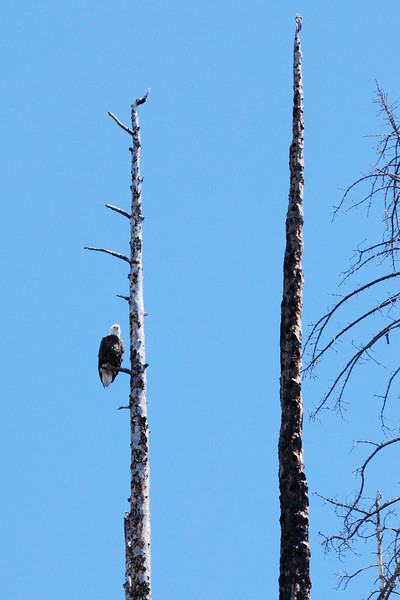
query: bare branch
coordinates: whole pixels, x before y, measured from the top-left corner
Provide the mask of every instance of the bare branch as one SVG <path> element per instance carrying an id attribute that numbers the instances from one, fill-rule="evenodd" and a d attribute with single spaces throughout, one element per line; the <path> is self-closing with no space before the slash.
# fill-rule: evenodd
<path id="1" fill-rule="evenodd" d="M 111 255 L 115 257 L 123 260 L 129 263 L 130 263 L 130 259 L 127 257 L 119 253 L 106 249 L 91 247 L 84 247 L 84 249 L 86 249 L 94 251 L 103 252 Z"/>
<path id="2" fill-rule="evenodd" d="M 111 365 L 107 363 L 108 364 L 102 364 L 101 366 L 103 369 L 126 373 L 127 374 L 131 375 L 131 371 L 128 369 Z"/>
<path id="3" fill-rule="evenodd" d="M 133 136 L 133 130 L 123 124 L 114 114 L 109 111 L 108 112 L 109 116 L 125 131 L 128 133 Z"/>
<path id="4" fill-rule="evenodd" d="M 386 584 L 377 598 L 377 600 L 387 600 L 391 592 L 395 586 L 396 584 L 396 580 L 399 578 L 400 574 L 400 566 L 398 566 L 391 577 L 386 583 Z"/>
<path id="5" fill-rule="evenodd" d="M 353 275 L 372 261 L 379 259 L 380 263 L 387 258 L 392 259 L 395 254 L 400 251 L 400 246 L 394 246 L 394 244 L 400 241 L 399 239 L 394 239 L 376 244 L 364 249 L 357 249 L 357 260 L 344 272 L 344 276 L 340 285 L 341 285 L 352 275 Z M 377 253 L 373 251 L 382 246 L 385 248 Z M 363 260 L 363 255 L 370 253 L 370 256 Z"/>
<path id="6" fill-rule="evenodd" d="M 352 199 L 348 210 L 364 205 L 368 213 L 372 205 L 379 199 L 383 206 L 382 220 L 384 227 L 381 240 L 376 240 L 366 248 L 358 249 L 349 268 L 344 274 L 342 283 L 361 269 L 369 266 L 380 267 L 388 258 L 391 262 L 392 272 L 377 278 L 374 270 L 370 281 L 345 295 L 313 326 L 305 346 L 311 345 L 311 359 L 306 367 L 310 372 L 336 341 L 343 341 L 350 330 L 355 331 L 358 325 L 380 314 L 385 321 L 377 333 L 375 327 L 367 343 L 351 342 L 356 350 L 330 386 L 314 415 L 325 405 L 332 394 L 336 392 L 337 398 L 334 408 L 340 411 L 344 391 L 356 365 L 369 358 L 380 364 L 371 351 L 383 337 L 389 343 L 389 332 L 400 327 L 398 312 L 393 316 L 394 310 L 399 308 L 400 294 L 397 281 L 395 289 L 389 292 L 372 307 L 360 311 L 333 336 L 323 339 L 333 318 L 348 301 L 367 297 L 362 293 L 384 282 L 392 282 L 400 276 L 400 129 L 394 114 L 395 105 L 389 106 L 387 97 L 377 85 L 377 102 L 389 130 L 379 140 L 377 148 L 377 160 L 368 173 L 360 177 L 346 189 L 334 214 Z M 369 489 L 367 477 L 371 463 L 382 451 L 400 443 L 400 436 L 378 443 L 369 441 L 357 442 L 369 444 L 373 447 L 361 466 L 355 472 L 360 478 L 359 487 L 351 501 L 342 502 L 318 495 L 331 505 L 342 522 L 342 529 L 338 534 L 323 538 L 326 551 L 333 547 L 338 553 L 340 558 L 347 550 L 355 551 L 357 540 L 369 544 L 374 543 L 377 564 L 364 564 L 352 574 L 343 573 L 339 582 L 345 585 L 354 577 L 373 568 L 377 568 L 378 574 L 367 596 L 368 600 L 388 600 L 393 595 L 400 595 L 397 589 L 400 577 L 400 531 L 398 511 L 400 496 L 393 496 L 385 501 L 378 490 L 372 498 L 367 496 Z M 389 377 L 383 399 L 380 416 L 382 428 L 386 428 L 383 415 L 394 380 L 400 373 L 400 366 L 396 367 Z M 356 188 L 362 190 L 361 197 L 354 200 L 350 196 Z M 388 459 L 385 465 L 389 471 L 391 463 Z"/>
<path id="7" fill-rule="evenodd" d="M 315 496 L 316 495 L 324 501 L 333 505 L 336 507 L 345 509 L 349 510 L 350 509 L 360 513 L 366 516 L 368 516 L 369 513 L 365 510 L 359 508 L 353 504 L 342 503 L 333 499 L 326 497 L 322 495 L 317 492 L 315 492 Z"/>
<path id="8" fill-rule="evenodd" d="M 400 327 L 400 318 L 379 332 L 355 354 L 350 359 L 334 381 L 328 392 L 325 396 L 312 415 L 314 418 L 326 403 L 329 398 L 335 390 L 339 382 L 341 382 L 340 390 L 338 394 L 338 399 L 335 405 L 335 408 L 340 408 L 342 396 L 351 374 L 354 368 L 361 358 L 368 350 L 372 348 L 375 343 L 390 331 L 399 327 Z M 344 379 L 341 378 L 345 375 Z"/>
<path id="9" fill-rule="evenodd" d="M 137 107 L 138 106 L 144 103 L 146 100 L 150 91 L 150 88 L 148 88 L 146 94 L 142 97 L 138 99 L 137 98 L 135 103 Z"/>
<path id="10" fill-rule="evenodd" d="M 391 440 L 389 440 L 380 444 L 373 444 L 376 446 L 374 451 L 370 454 L 359 470 L 361 477 L 361 484 L 360 489 L 352 505 L 356 505 L 361 498 L 364 489 L 365 481 L 365 472 L 366 468 L 371 461 L 377 454 L 377 453 L 391 445 L 395 443 L 400 442 L 400 436 Z M 355 443 L 367 443 L 365 442 L 359 441 Z"/>
<path id="11" fill-rule="evenodd" d="M 383 302 L 377 305 L 376 307 L 365 313 L 358 318 L 353 321 L 347 326 L 340 331 L 337 335 L 333 337 L 325 347 L 319 351 L 313 359 L 314 362 L 317 362 L 328 349 L 343 335 L 360 322 L 370 316 L 388 306 L 392 305 L 400 299 L 400 294 L 396 294 Z"/>
<path id="12" fill-rule="evenodd" d="M 348 546 L 350 541 L 357 535 L 360 535 L 360 530 L 363 525 L 373 522 L 372 519 L 377 513 L 383 511 L 387 508 L 400 501 L 400 496 L 394 498 L 384 503 L 377 509 L 366 511 L 359 508 L 355 505 L 349 505 L 338 502 L 332 499 L 325 498 L 321 495 L 320 497 L 338 508 L 344 508 L 349 509 L 349 513 L 344 517 L 344 524 L 345 534 L 334 535 L 326 539 L 329 542 L 338 541 L 345 544 Z M 364 514 L 365 515 L 350 522 L 349 520 L 350 510 L 358 513 Z"/>
<path id="13" fill-rule="evenodd" d="M 386 113 L 391 125 L 393 129 L 396 134 L 398 140 L 400 143 L 400 132 L 398 128 L 395 120 L 393 114 L 388 105 L 387 99 L 387 95 L 380 89 L 377 81 L 375 80 L 379 97 L 380 103 Z"/>
<path id="14" fill-rule="evenodd" d="M 127 212 L 120 208 L 113 206 L 114 205 L 105 204 L 106 207 L 128 218 L 129 220 L 131 217 L 131 215 Z"/>
<path id="15" fill-rule="evenodd" d="M 385 426 L 384 419 L 384 413 L 386 406 L 390 389 L 394 379 L 398 375 L 400 371 L 400 367 L 394 371 L 389 379 L 385 393 L 383 396 L 383 401 L 380 416 L 381 422 L 383 427 Z"/>
<path id="16" fill-rule="evenodd" d="M 317 348 L 322 334 L 331 318 L 342 305 L 355 296 L 368 289 L 382 282 L 392 278 L 400 276 L 400 272 L 394 272 L 376 279 L 358 288 L 345 296 L 327 313 L 314 325 L 310 333 L 304 346 L 304 352 L 316 334 L 315 340 L 312 344 L 313 349 L 312 356 L 310 361 L 304 370 L 305 371 L 311 370 L 317 359 Z M 318 354 L 319 359 L 322 354 Z"/>
<path id="17" fill-rule="evenodd" d="M 346 572 L 344 572 L 340 573 L 338 578 L 339 578 L 338 588 L 342 586 L 343 584 L 343 589 L 346 589 L 350 581 L 354 578 L 361 573 L 366 571 L 372 568 L 376 568 L 378 565 L 376 564 L 372 564 L 365 567 L 363 567 L 359 569 L 350 575 Z"/>

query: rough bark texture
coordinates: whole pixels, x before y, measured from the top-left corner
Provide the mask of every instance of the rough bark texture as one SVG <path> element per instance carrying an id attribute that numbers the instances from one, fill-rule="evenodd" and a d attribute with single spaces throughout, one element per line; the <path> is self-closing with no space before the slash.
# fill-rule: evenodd
<path id="1" fill-rule="evenodd" d="M 310 596 L 311 581 L 309 575 L 310 554 L 308 536 L 308 493 L 303 461 L 302 430 L 303 411 L 301 389 L 302 351 L 302 330 L 301 317 L 303 298 L 303 279 L 302 268 L 303 238 L 302 234 L 303 214 L 304 161 L 303 156 L 303 96 L 301 62 L 302 57 L 299 33 L 301 26 L 301 17 L 297 14 L 294 50 L 294 97 L 293 120 L 293 141 L 290 148 L 290 181 L 289 204 L 286 223 L 286 248 L 284 260 L 284 274 L 283 297 L 281 309 L 281 390 L 280 394 L 282 417 L 279 444 L 279 474 L 281 517 L 281 542 L 279 587 L 280 591 L 280 600 L 307 600 Z"/>
<path id="2" fill-rule="evenodd" d="M 147 95 L 137 101 L 132 106 L 132 157 L 132 187 L 131 229 L 130 290 L 129 304 L 130 320 L 130 348 L 131 368 L 130 391 L 131 457 L 131 487 L 130 510 L 125 516 L 126 573 L 125 590 L 125 600 L 151 600 L 150 533 L 149 476 L 148 438 L 149 434 L 147 418 L 146 391 L 146 373 L 145 352 L 143 291 L 142 247 L 141 180 L 140 173 L 140 132 L 137 111 L 137 106 L 145 101 Z"/>

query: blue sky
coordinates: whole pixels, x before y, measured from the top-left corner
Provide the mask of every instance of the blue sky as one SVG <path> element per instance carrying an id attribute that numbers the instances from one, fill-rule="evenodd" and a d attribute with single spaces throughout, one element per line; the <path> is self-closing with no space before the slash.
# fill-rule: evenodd
<path id="1" fill-rule="evenodd" d="M 151 458 L 152 560 L 154 599 L 249 599 L 277 595 L 279 548 L 277 445 L 279 429 L 279 326 L 292 102 L 292 52 L 296 11 L 303 15 L 302 41 L 305 103 L 305 297 L 304 330 L 323 313 L 356 244 L 377 231 L 376 221 L 366 219 L 363 211 L 332 220 L 332 211 L 345 187 L 373 162 L 375 139 L 363 137 L 383 131 L 374 102 L 376 78 L 394 101 L 400 98 L 397 63 L 399 3 L 360 2 L 163 1 L 5 2 L 1 6 L 2 138 L 2 321 L 5 332 L 2 359 L 0 534 L 3 548 L 0 572 L 3 598 L 107 600 L 123 596 L 124 564 L 123 519 L 129 493 L 129 433 L 127 413 L 115 409 L 127 400 L 128 380 L 122 373 L 108 390 L 101 388 L 96 365 L 99 341 L 117 321 L 127 341 L 128 319 L 126 303 L 115 295 L 127 293 L 127 264 L 107 256 L 82 250 L 87 244 L 127 252 L 129 235 L 126 219 L 103 208 L 106 202 L 128 209 L 130 200 L 129 137 L 106 115 L 109 110 L 128 123 L 131 102 L 151 87 L 149 99 L 140 109 L 142 149 L 146 331 Z M 353 439 L 378 436 L 370 380 L 362 376 L 352 390 L 346 421 L 327 413 L 319 424 L 305 420 L 305 460 L 310 489 L 313 596 L 334 598 L 335 572 L 343 568 L 332 555 L 324 559 L 317 531 L 336 528 L 335 518 L 313 494 L 349 494 L 355 485 L 351 475 L 359 457 L 350 451 Z M 304 401 L 307 414 L 327 387 L 328 367 L 322 367 L 319 379 L 305 381 Z M 360 580 L 345 595 L 361 597 L 367 592 Z"/>

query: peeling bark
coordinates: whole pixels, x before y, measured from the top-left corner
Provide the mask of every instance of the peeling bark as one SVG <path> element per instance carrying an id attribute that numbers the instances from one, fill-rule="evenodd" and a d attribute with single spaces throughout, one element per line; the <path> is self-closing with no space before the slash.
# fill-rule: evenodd
<path id="1" fill-rule="evenodd" d="M 131 486 L 130 511 L 125 514 L 126 578 L 124 586 L 126 600 L 151 600 L 150 529 L 149 483 L 148 430 L 146 396 L 146 373 L 144 323 L 142 249 L 142 234 L 141 191 L 142 179 L 140 175 L 140 149 L 141 145 L 137 106 L 145 101 L 147 94 L 144 98 L 138 99 L 131 107 L 132 129 L 127 131 L 132 135 L 132 183 L 131 187 L 132 197 L 131 216 L 131 239 L 129 312 L 130 316 L 130 351 L 131 367 L 130 390 L 131 458 Z"/>
<path id="2" fill-rule="evenodd" d="M 310 596 L 311 581 L 309 575 L 310 554 L 308 536 L 308 493 L 303 460 L 302 431 L 303 411 L 301 389 L 302 359 L 302 328 L 301 317 L 303 301 L 303 280 L 302 265 L 303 243 L 303 195 L 304 181 L 303 134 L 304 128 L 302 100 L 303 96 L 301 63 L 302 57 L 299 34 L 302 20 L 301 16 L 297 14 L 294 47 L 293 75 L 294 79 L 293 139 L 290 149 L 290 180 L 289 203 L 286 224 L 286 248 L 284 262 L 283 298 L 281 308 L 281 386 L 280 395 L 282 416 L 279 443 L 279 478 L 281 515 L 280 520 L 281 528 L 280 575 L 279 582 L 280 600 L 308 600 Z"/>

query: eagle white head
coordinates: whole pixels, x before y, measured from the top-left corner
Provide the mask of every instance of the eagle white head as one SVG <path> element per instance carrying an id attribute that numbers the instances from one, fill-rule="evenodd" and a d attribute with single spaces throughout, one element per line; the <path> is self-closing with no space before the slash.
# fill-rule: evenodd
<path id="1" fill-rule="evenodd" d="M 109 335 L 114 335 L 118 337 L 119 339 L 121 336 L 121 330 L 120 325 L 116 324 L 115 324 L 111 326 L 110 330 Z"/>

